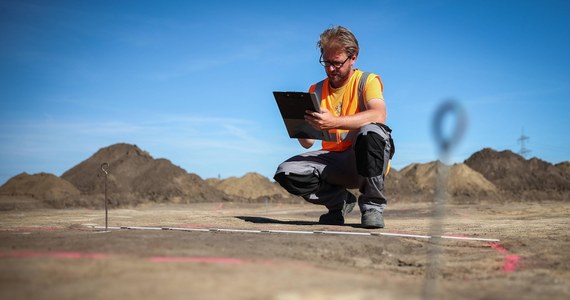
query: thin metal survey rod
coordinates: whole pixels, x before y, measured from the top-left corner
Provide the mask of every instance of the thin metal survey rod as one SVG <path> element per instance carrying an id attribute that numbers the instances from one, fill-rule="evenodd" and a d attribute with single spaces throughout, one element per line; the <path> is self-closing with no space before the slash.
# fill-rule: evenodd
<path id="1" fill-rule="evenodd" d="M 104 173 L 105 174 L 104 185 L 104 198 L 105 216 L 105 231 L 108 231 L 108 214 L 107 195 L 107 181 L 109 164 L 105 162 L 101 165 L 101 169 Z"/>

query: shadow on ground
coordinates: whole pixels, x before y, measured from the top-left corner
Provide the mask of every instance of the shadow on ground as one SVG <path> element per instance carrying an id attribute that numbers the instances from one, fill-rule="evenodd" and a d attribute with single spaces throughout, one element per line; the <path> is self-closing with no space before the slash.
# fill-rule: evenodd
<path id="1" fill-rule="evenodd" d="M 286 220 L 280 220 L 271 218 L 254 216 L 236 216 L 236 218 L 244 221 L 253 223 L 258 224 L 284 224 L 288 225 L 309 226 L 313 226 L 315 225 L 324 226 L 318 222 L 314 221 L 308 221 Z M 353 228 L 366 228 L 359 224 L 346 224 L 343 226 L 349 226 Z"/>

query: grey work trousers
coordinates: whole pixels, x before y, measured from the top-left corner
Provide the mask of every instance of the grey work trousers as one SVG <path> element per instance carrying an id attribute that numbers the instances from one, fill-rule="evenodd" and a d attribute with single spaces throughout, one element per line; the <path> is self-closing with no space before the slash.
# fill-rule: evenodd
<path id="1" fill-rule="evenodd" d="M 357 170 L 355 147 L 354 146 L 344 151 L 338 152 L 321 150 L 309 152 L 294 156 L 279 165 L 274 178 L 278 183 L 291 193 L 302 197 L 308 202 L 325 206 L 330 210 L 342 208 L 344 203 L 348 196 L 348 189 L 359 188 L 360 194 L 358 202 L 361 212 L 372 209 L 382 212 L 388 204 L 384 192 L 384 180 L 389 158 L 384 161 L 381 175 L 373 177 L 362 177 Z M 389 138 L 389 133 L 377 125 L 371 124 L 362 127 L 359 131 L 351 132 L 353 141 L 359 136 L 373 131 L 385 138 Z"/>

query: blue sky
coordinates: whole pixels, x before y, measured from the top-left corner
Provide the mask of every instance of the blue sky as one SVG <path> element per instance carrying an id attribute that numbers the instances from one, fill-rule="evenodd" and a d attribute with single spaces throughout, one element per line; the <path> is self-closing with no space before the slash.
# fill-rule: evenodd
<path id="1" fill-rule="evenodd" d="M 450 98 L 458 100 L 468 113 L 468 128 L 460 143 L 451 154 L 452 162 L 461 162 L 484 147 L 517 152 L 521 149 L 517 141 L 524 127 L 529 154 L 553 163 L 570 160 L 569 118 L 570 104 L 570 2 L 566 1 L 230 1 L 49 1 L 1 0 L 0 5 L 0 184 L 19 173 L 47 172 L 59 175 L 92 155 L 101 148 L 120 142 L 135 144 L 157 158 L 165 158 L 202 178 L 240 176 L 252 170 L 270 178 L 280 162 L 304 150 L 295 141 L 288 138 L 271 92 L 275 90 L 303 90 L 325 77 L 316 44 L 319 34 L 332 25 L 343 25 L 354 32 L 362 46 L 356 67 L 380 75 L 384 83 L 389 125 L 392 129 L 397 149 L 392 166 L 400 169 L 411 163 L 433 161 L 439 156 L 431 130 L 432 116 L 439 104 Z"/>

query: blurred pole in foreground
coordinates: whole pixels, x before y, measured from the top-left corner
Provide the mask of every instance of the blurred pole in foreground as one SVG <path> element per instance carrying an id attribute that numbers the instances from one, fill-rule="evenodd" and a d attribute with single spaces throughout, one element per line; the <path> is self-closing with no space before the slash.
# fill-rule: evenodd
<path id="1" fill-rule="evenodd" d="M 432 126 L 435 141 L 437 145 L 439 160 L 436 167 L 436 187 L 435 198 L 433 203 L 432 222 L 430 228 L 430 234 L 431 238 L 428 247 L 427 260 L 424 284 L 422 291 L 423 299 L 439 299 L 438 294 L 438 279 L 440 275 L 440 258 L 442 250 L 441 245 L 443 230 L 442 228 L 445 215 L 445 205 L 447 194 L 447 188 L 450 158 L 451 150 L 457 145 L 463 134 L 467 125 L 467 118 L 466 113 L 461 105 L 456 100 L 447 100 L 439 106 L 434 115 Z"/>

